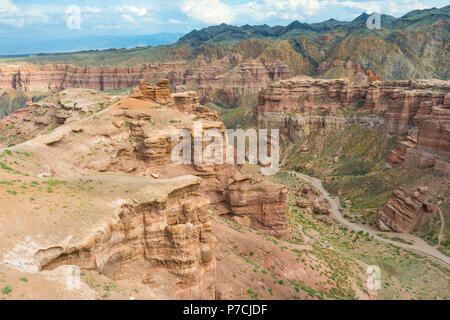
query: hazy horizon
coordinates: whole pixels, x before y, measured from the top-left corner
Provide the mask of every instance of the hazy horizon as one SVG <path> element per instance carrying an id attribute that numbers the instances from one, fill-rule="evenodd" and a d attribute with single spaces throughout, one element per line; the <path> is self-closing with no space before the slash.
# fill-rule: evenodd
<path id="1" fill-rule="evenodd" d="M 308 23 L 318 23 L 332 18 L 341 21 L 350 21 L 363 13 L 381 12 L 397 18 L 413 10 L 447 6 L 447 1 L 428 1 L 426 5 L 416 0 L 404 0 L 396 3 L 385 0 L 359 1 L 319 0 L 258 0 L 254 1 L 244 0 L 179 0 L 168 3 L 157 1 L 149 1 L 133 0 L 124 5 L 119 1 L 89 1 L 85 0 L 69 1 L 62 5 L 55 0 L 47 1 L 43 4 L 35 0 L 0 0 L 0 55 L 4 56 L 46 53 L 58 53 L 119 48 L 132 48 L 142 46 L 154 46 L 173 43 L 184 34 L 213 25 L 224 23 L 239 26 L 248 24 L 253 25 L 285 26 L 296 20 Z"/>

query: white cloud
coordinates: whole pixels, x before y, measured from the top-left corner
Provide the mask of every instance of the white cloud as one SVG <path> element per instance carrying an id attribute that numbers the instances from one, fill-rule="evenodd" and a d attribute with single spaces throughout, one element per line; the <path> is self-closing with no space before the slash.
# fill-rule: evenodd
<path id="1" fill-rule="evenodd" d="M 0 24 L 3 24 L 8 25 L 12 27 L 21 28 L 25 25 L 25 20 L 22 18 L 14 18 L 16 19 L 10 18 L 1 18 L 0 16 Z"/>
<path id="2" fill-rule="evenodd" d="M 244 24 L 259 24 L 266 23 L 270 25 L 281 24 L 286 24 L 294 20 L 305 22 L 317 22 L 332 18 L 343 20 L 349 20 L 364 12 L 371 13 L 375 11 L 396 16 L 400 16 L 411 10 L 435 6 L 441 7 L 447 4 L 449 0 L 383 0 L 236 0 L 175 0 L 161 4 L 151 1 L 145 2 L 141 0 L 137 1 L 131 0 L 126 4 L 114 5 L 97 2 L 89 2 L 84 6 L 80 6 L 85 27 L 114 29 L 108 26 L 125 24 L 121 28 L 127 28 L 146 25 L 158 29 L 180 30 L 198 26 L 199 22 L 203 25 L 216 25 L 221 23 Z M 33 26 L 52 25 L 59 26 L 66 21 L 65 9 L 69 6 L 63 2 L 56 4 L 30 4 L 26 1 L 12 0 L 0 0 L 0 30 L 4 32 L 13 28 L 22 28 L 26 31 Z"/>
<path id="3" fill-rule="evenodd" d="M 9 0 L 0 0 L 0 16 L 4 16 L 13 15 L 19 14 L 20 12 L 19 8 L 13 3 Z"/>
<path id="4" fill-rule="evenodd" d="M 45 10 L 39 6 L 29 5 L 24 8 L 20 8 L 16 5 L 10 0 L 0 0 L 0 24 L 3 24 L 18 28 L 23 28 L 27 23 L 28 25 L 36 23 L 45 23 L 49 22 L 49 17 L 45 14 Z"/>
<path id="5" fill-rule="evenodd" d="M 304 20 L 304 16 L 311 16 L 317 14 L 322 8 L 322 2 L 318 0 L 265 0 L 261 1 L 253 1 L 243 4 L 239 4 L 233 7 L 233 10 L 240 21 L 253 21 L 260 22 L 269 21 L 274 18 L 277 18 L 285 20 Z"/>
<path id="6" fill-rule="evenodd" d="M 270 8 L 264 3 L 256 2 L 252 1 L 242 5 L 236 8 L 235 12 L 239 15 L 245 17 L 249 17 L 253 21 L 266 21 L 278 15 L 276 8 Z"/>
<path id="7" fill-rule="evenodd" d="M 321 6 L 318 0 L 288 0 L 287 3 L 288 9 L 293 11 L 300 10 L 305 11 L 304 14 L 311 15 L 313 14 L 321 8 Z"/>
<path id="8" fill-rule="evenodd" d="M 361 1 L 363 2 L 348 0 L 343 1 L 335 0 L 320 0 L 320 5 L 325 8 L 333 8 L 354 9 L 366 12 L 367 13 L 379 12 L 383 14 L 400 15 L 404 14 L 412 10 L 419 9 L 424 9 L 432 6 L 427 6 L 423 4 L 417 0 L 400 0 L 396 1 L 386 0 L 379 0 Z"/>
<path id="9" fill-rule="evenodd" d="M 0 0 L 0 24 L 8 25 L 9 26 L 16 27 L 20 28 L 24 26 L 25 22 L 25 21 L 22 16 L 23 15 L 19 8 L 13 3 L 9 0 Z"/>
<path id="10" fill-rule="evenodd" d="M 100 13 L 101 11 L 100 9 L 96 7 L 91 7 L 87 6 L 84 8 L 87 12 L 94 13 Z"/>
<path id="11" fill-rule="evenodd" d="M 234 16 L 233 11 L 231 6 L 224 3 L 219 0 L 187 0 L 181 5 L 182 10 L 188 17 L 207 23 L 211 24 L 230 23 L 234 20 Z"/>
<path id="12" fill-rule="evenodd" d="M 139 8 L 135 6 L 127 5 L 125 5 L 122 7 L 130 12 L 135 14 L 139 16 L 143 16 L 148 14 L 148 11 L 144 8 L 143 7 Z"/>
<path id="13" fill-rule="evenodd" d="M 266 22 L 265 23 L 278 19 L 289 21 L 295 20 L 306 21 L 310 21 L 313 16 L 315 21 L 321 21 L 332 18 L 348 20 L 354 16 L 358 16 L 363 12 L 371 13 L 376 12 L 398 16 L 415 9 L 423 9 L 431 5 L 424 6 L 419 0 L 400 0 L 396 1 L 388 0 L 370 0 L 366 1 L 348 0 L 251 0 L 247 2 L 232 5 L 231 10 L 233 13 L 234 22 L 239 23 Z M 208 8 L 206 12 L 210 13 Z"/>
<path id="14" fill-rule="evenodd" d="M 127 14 L 122 14 L 122 16 L 127 22 L 135 24 L 136 22 L 136 21 L 131 15 Z"/>
<path id="15" fill-rule="evenodd" d="M 386 2 L 391 2 L 389 1 L 367 1 L 363 2 L 351 1 L 352 0 L 347 1 L 329 0 L 325 0 L 324 2 L 323 0 L 324 6 L 331 7 L 336 7 L 356 9 L 369 13 L 377 12 L 381 12 L 382 8 L 386 8 Z M 385 13 L 387 12 L 382 12 Z"/>
<path id="16" fill-rule="evenodd" d="M 129 15 L 134 14 L 132 15 L 136 15 L 140 17 L 148 15 L 150 15 L 146 8 L 142 7 L 138 7 L 130 5 L 125 5 L 121 6 L 109 7 L 115 12 L 124 12 Z"/>

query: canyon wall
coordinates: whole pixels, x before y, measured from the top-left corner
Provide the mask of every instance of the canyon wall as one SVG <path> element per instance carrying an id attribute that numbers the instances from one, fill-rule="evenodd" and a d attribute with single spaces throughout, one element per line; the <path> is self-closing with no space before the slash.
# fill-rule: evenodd
<path id="1" fill-rule="evenodd" d="M 404 136 L 411 129 L 418 126 L 424 118 L 430 115 L 433 107 L 443 105 L 445 97 L 450 91 L 450 82 L 441 80 L 432 79 L 430 80 L 411 80 L 389 81 L 377 81 L 371 84 L 367 89 L 367 97 L 365 101 L 363 109 L 373 113 L 384 112 L 384 117 L 386 129 L 389 134 Z"/>
<path id="2" fill-rule="evenodd" d="M 433 80 L 374 81 L 369 84 L 355 84 L 342 79 L 327 80 L 295 77 L 291 79 L 278 81 L 274 83 L 260 93 L 258 103 L 253 109 L 254 117 L 259 127 L 279 127 L 287 136 L 307 137 L 311 131 L 315 131 L 330 127 L 339 127 L 346 124 L 357 123 L 368 125 L 382 125 L 388 134 L 406 138 L 390 157 L 390 162 L 394 164 L 404 161 L 408 149 L 414 149 L 422 153 L 430 153 L 434 156 L 449 156 L 450 152 L 449 140 L 450 128 L 449 120 L 450 104 L 450 81 Z"/>
<path id="3" fill-rule="evenodd" d="M 368 126 L 376 126 L 381 129 L 388 135 L 398 137 L 399 141 L 396 147 L 392 149 L 386 160 L 385 171 L 394 165 L 403 164 L 409 168 L 427 168 L 434 167 L 434 174 L 441 176 L 449 176 L 450 142 L 450 81 L 435 80 L 391 81 L 374 81 L 368 84 L 355 84 L 342 79 L 327 80 L 295 77 L 291 79 L 276 82 L 260 92 L 258 105 L 254 106 L 253 113 L 258 127 L 279 128 L 284 136 L 295 141 L 297 148 L 291 153 L 309 152 L 308 140 L 312 133 L 322 133 L 326 130 L 340 128 L 353 124 Z M 432 210 L 429 204 L 425 202 L 426 188 L 421 188 L 410 194 L 401 188 L 393 192 L 384 208 L 378 212 L 378 226 L 382 231 L 411 232 L 421 224 L 425 215 Z"/>
<path id="4" fill-rule="evenodd" d="M 117 90 L 134 86 L 138 84 L 140 79 L 147 78 L 158 78 L 160 74 L 167 73 L 171 70 L 176 70 L 186 67 L 181 63 L 160 63 L 156 64 L 143 64 L 138 66 L 126 67 L 81 67 L 66 65 L 35 65 L 31 64 L 17 65 L 6 65 L 0 66 L 0 88 L 8 88 L 24 90 L 58 90 L 72 88 L 83 88 L 97 90 Z"/>
<path id="5" fill-rule="evenodd" d="M 148 64 L 126 67 L 80 67 L 68 65 L 36 65 L 30 64 L 16 65 L 6 65 L 0 66 L 0 88 L 23 90 L 61 90 L 71 88 L 80 88 L 100 90 L 118 90 L 138 85 L 140 80 L 148 80 L 154 82 L 161 78 L 168 78 L 172 86 L 177 91 L 196 90 L 203 102 L 216 101 L 229 106 L 237 105 L 240 101 L 242 95 L 256 94 L 270 82 L 291 77 L 290 68 L 285 64 L 278 62 L 271 62 L 263 63 L 257 60 L 251 60 L 242 61 L 242 57 L 238 54 L 231 54 L 221 59 L 212 60 L 200 55 L 194 61 L 188 62 L 184 61 Z"/>
<path id="6" fill-rule="evenodd" d="M 227 200 L 233 214 L 239 218 L 235 221 L 241 222 L 246 220 L 238 217 L 247 217 L 248 225 L 259 230 L 282 237 L 288 237 L 288 231 L 286 215 L 287 205 L 287 190 L 285 186 L 272 183 L 262 180 L 257 180 L 247 175 L 235 174 L 232 179 L 232 183 L 229 185 L 227 193 Z"/>

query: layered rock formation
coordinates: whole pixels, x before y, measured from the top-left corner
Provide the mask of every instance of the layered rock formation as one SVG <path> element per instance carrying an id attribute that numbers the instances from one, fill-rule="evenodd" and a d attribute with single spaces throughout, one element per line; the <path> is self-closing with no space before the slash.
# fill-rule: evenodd
<path id="1" fill-rule="evenodd" d="M 431 79 L 433 80 L 410 80 L 388 81 L 377 81 L 372 83 L 367 89 L 367 96 L 365 100 L 363 109 L 373 113 L 384 112 L 385 125 L 389 134 L 402 135 L 406 135 L 411 128 L 415 127 L 427 116 L 431 114 L 432 107 L 444 104 L 444 98 L 450 90 L 450 83 L 446 81 Z"/>
<path id="2" fill-rule="evenodd" d="M 231 106 L 238 104 L 242 95 L 257 94 L 264 86 L 273 81 L 290 77 L 291 73 L 288 65 L 278 62 L 271 62 L 263 63 L 253 59 L 242 61 L 240 54 L 231 54 L 219 59 L 210 59 L 200 55 L 194 62 L 175 62 L 146 64 L 130 67 L 79 67 L 67 65 L 36 65 L 30 64 L 16 65 L 6 65 L 0 66 L 0 88 L 8 88 L 28 91 L 33 90 L 61 90 L 71 88 L 81 88 L 99 90 L 117 90 L 132 87 L 138 85 L 140 80 L 146 80 L 154 82 L 158 79 L 163 77 L 169 79 L 173 87 L 177 87 L 177 91 L 192 90 L 197 91 L 203 101 L 216 101 Z"/>
<path id="3" fill-rule="evenodd" d="M 144 100 L 152 100 L 156 102 L 164 104 L 168 104 L 171 100 L 171 93 L 169 87 L 169 79 L 162 79 L 154 86 L 149 85 L 145 81 L 141 79 L 139 87 L 134 88 L 131 94 L 131 98 L 134 98 Z"/>
<path id="4" fill-rule="evenodd" d="M 220 74 L 216 74 L 212 77 L 208 77 L 208 74 L 203 73 L 201 69 L 192 74 L 188 71 L 185 79 L 181 85 L 196 89 L 204 102 L 211 101 L 218 101 L 229 106 L 234 106 L 238 105 L 242 96 L 256 94 L 263 88 L 273 81 L 289 78 L 291 74 L 288 66 L 282 63 L 272 63 L 264 64 L 255 60 L 248 60 Z"/>
<path id="5" fill-rule="evenodd" d="M 280 237 L 285 236 L 287 231 L 286 205 L 287 201 L 286 191 L 282 186 L 264 181 L 258 181 L 248 178 L 239 179 L 238 167 L 234 165 L 206 163 L 204 158 L 200 163 L 193 163 L 192 165 L 198 175 L 204 178 L 202 185 L 205 194 L 214 202 L 226 202 L 231 214 L 235 214 L 239 216 L 246 216 L 250 219 L 252 227 Z M 176 132 L 169 130 L 163 134 L 153 129 L 147 129 L 142 123 L 140 114 L 138 121 L 130 122 L 133 140 L 137 141 L 136 150 L 138 158 L 154 164 L 169 166 L 171 165 L 169 158 L 171 151 L 175 144 L 169 137 Z M 202 129 L 201 136 L 207 129 L 215 129 L 225 138 L 226 132 L 223 124 L 218 117 L 217 113 L 199 104 L 199 96 L 194 92 L 174 93 L 169 99 L 165 98 L 165 103 L 183 112 L 187 112 L 196 116 L 196 119 L 202 120 Z M 188 129 L 192 135 L 192 144 L 197 138 L 191 125 L 177 125 L 177 129 L 182 128 Z M 147 90 L 152 92 L 155 88 L 149 86 L 142 82 L 139 89 L 145 97 Z M 165 86 L 161 83 L 167 84 L 167 80 L 162 80 L 157 84 L 156 90 Z M 224 156 L 229 146 L 225 145 L 222 151 Z M 209 143 L 202 142 L 203 151 Z M 152 132 L 152 136 L 146 136 L 144 132 Z M 156 100 L 150 96 L 150 100 Z M 251 183 L 246 180 L 251 179 Z M 238 199 L 235 197 L 243 197 Z"/>
<path id="6" fill-rule="evenodd" d="M 433 164 L 436 157 L 446 157 L 450 154 L 449 135 L 450 85 L 449 81 L 430 80 L 375 81 L 368 84 L 355 84 L 342 79 L 327 80 L 323 79 L 297 78 L 275 82 L 259 94 L 259 102 L 253 109 L 254 116 L 259 127 L 278 127 L 288 136 L 307 137 L 311 132 L 328 128 L 334 128 L 353 123 L 358 123 L 368 125 L 383 125 L 388 134 L 400 136 L 410 136 L 398 145 L 388 159 L 393 164 L 402 162 L 406 159 L 411 163 L 424 162 Z M 360 116 L 361 112 L 370 112 L 371 116 Z M 423 157 L 427 159 L 416 159 Z"/>
<path id="7" fill-rule="evenodd" d="M 216 113 L 199 104 L 199 96 L 194 92 L 170 93 L 168 80 L 162 79 L 155 86 L 144 82 L 132 91 L 135 98 L 114 97 L 108 98 L 96 92 L 81 89 L 61 92 L 32 106 L 25 112 L 5 118 L 8 123 L 3 129 L 4 138 L 19 136 L 26 142 L 17 140 L 18 155 L 22 157 L 20 168 L 36 185 L 45 184 L 45 177 L 65 187 L 56 195 L 65 205 L 33 220 L 38 229 L 25 233 L 37 244 L 31 249 L 33 257 L 30 261 L 34 272 L 54 272 L 71 264 L 112 280 L 144 284 L 152 298 L 214 299 L 215 295 L 215 238 L 211 231 L 210 219 L 211 209 L 216 206 L 226 209 L 219 213 L 248 219 L 250 226 L 280 238 L 287 235 L 286 190 L 283 186 L 252 178 L 238 179 L 240 167 L 232 164 L 206 163 L 204 158 L 197 163 L 177 163 L 172 160 L 172 149 L 181 141 L 172 138 L 184 130 L 193 134 L 192 144 L 209 129 L 215 129 L 225 136 L 226 129 Z M 54 223 L 60 225 L 61 231 L 56 238 L 50 237 L 45 244 L 38 240 L 42 233 L 53 228 Z M 16 259 L 8 259 L 14 250 L 13 243 L 2 247 L 0 255 L 15 266 Z M 18 170 L 5 165 L 7 175 L 19 174 Z M 195 120 L 202 120 L 201 132 L 195 132 Z M 54 191 L 49 187 L 49 196 L 38 200 L 48 202 Z M 80 208 L 66 198 L 76 196 Z M 20 219 L 30 212 L 22 207 Z M 0 157 L 14 157 L 9 151 Z M 72 232 L 76 229 L 83 229 L 78 235 Z M 49 219 L 46 215 L 54 215 L 56 219 Z M 5 235 L 16 230 L 12 227 Z M 115 173 L 99 174 L 106 171 Z"/>
<path id="8" fill-rule="evenodd" d="M 248 175 L 236 174 L 233 177 L 233 182 L 229 186 L 227 192 L 227 198 L 232 212 L 239 217 L 248 217 L 250 223 L 247 225 L 259 230 L 281 237 L 287 237 L 287 221 L 286 217 L 287 203 L 287 190 L 284 186 L 262 181 L 258 181 Z"/>
<path id="9" fill-rule="evenodd" d="M 29 151 L 40 154 L 42 163 L 48 163 L 46 174 L 62 176 L 75 172 L 119 172 L 138 175 L 155 175 L 161 178 L 169 178 L 185 174 L 193 174 L 203 178 L 201 185 L 201 193 L 215 204 L 224 204 L 227 208 L 223 214 L 234 214 L 230 207 L 227 192 L 233 174 L 239 170 L 239 166 L 225 163 L 226 150 L 231 147 L 226 145 L 226 130 L 217 113 L 200 104 L 198 95 L 194 92 L 170 93 L 167 79 L 162 79 L 154 86 L 142 81 L 139 87 L 133 89 L 132 98 L 105 99 L 100 108 L 98 101 L 102 96 L 81 89 L 61 92 L 36 104 L 20 119 L 12 115 L 2 120 L 11 122 L 2 133 L 3 141 L 19 143 L 33 136 L 53 130 L 51 135 L 41 135 L 36 138 L 36 142 L 29 147 Z M 255 187 L 254 194 L 259 194 L 253 204 L 259 206 L 260 212 L 256 207 L 247 215 L 260 216 L 254 226 L 281 237 L 287 229 L 286 206 L 286 197 L 278 196 L 282 186 L 260 181 Z M 195 159 L 198 155 L 195 151 L 194 143 L 209 129 L 213 129 L 220 133 L 223 138 L 223 164 L 208 162 L 200 154 L 200 159 Z M 189 132 L 192 138 L 190 147 L 191 161 L 186 163 L 177 163 L 173 161 L 172 149 L 182 141 L 177 137 L 183 137 L 183 132 Z M 278 200 L 269 205 L 264 196 L 269 191 L 274 193 Z M 195 120 L 201 120 L 201 132 L 195 132 Z M 55 151 L 60 154 L 59 159 L 64 163 L 54 163 L 53 155 Z M 202 151 L 210 144 L 207 139 L 201 139 Z M 273 212 L 265 211 L 261 207 L 269 208 L 272 204 L 277 208 Z M 65 150 L 80 150 L 69 155 Z M 81 103 L 83 94 L 90 98 Z M 264 218 L 272 213 L 275 218 Z M 67 105 L 65 98 L 71 103 Z"/>
<path id="10" fill-rule="evenodd" d="M 150 292 L 148 298 L 161 299 L 215 299 L 215 238 L 211 231 L 209 216 L 208 200 L 196 194 L 202 179 L 194 176 L 183 176 L 168 180 L 154 181 L 147 178 L 119 175 L 92 175 L 88 178 L 83 176 L 68 178 L 62 188 L 53 187 L 55 195 L 42 196 L 35 201 L 44 208 L 38 212 L 32 209 L 26 199 L 14 207 L 17 212 L 12 222 L 8 215 L 1 215 L 0 240 L 2 244 L 0 251 L 0 264 L 16 270 L 41 276 L 55 274 L 64 266 L 76 266 L 115 281 L 143 283 Z M 40 183 L 45 184 L 44 180 L 31 176 L 23 183 Z M 65 203 L 70 210 L 60 206 L 48 207 L 56 198 L 59 203 Z M 76 204 L 69 204 L 73 193 L 80 199 Z M 8 212 L 12 207 L 6 203 L 1 206 Z M 80 185 L 91 185 L 91 188 L 79 188 Z M 2 172 L 2 178 L 7 178 Z M 76 290 L 70 287 L 66 290 Z"/>
<path id="11" fill-rule="evenodd" d="M 155 288 L 163 284 L 169 288 L 166 293 L 180 299 L 188 299 L 194 297 L 198 299 L 214 299 L 215 291 L 215 261 L 214 256 L 215 238 L 212 233 L 209 219 L 208 200 L 195 194 L 199 187 L 201 180 L 192 176 L 175 178 L 166 182 L 155 183 L 154 187 L 168 192 L 161 197 L 155 197 L 150 191 L 140 199 L 135 198 L 140 194 L 133 193 L 134 200 L 122 206 L 118 215 L 120 219 L 106 234 L 100 234 L 92 246 L 64 254 L 60 253 L 55 257 L 49 257 L 50 250 L 41 250 L 36 255 L 36 259 L 43 265 L 42 269 L 52 269 L 60 265 L 74 264 L 83 269 L 95 269 L 113 280 L 126 279 L 134 279 Z M 120 178 L 115 178 L 113 183 L 121 183 Z"/>
<path id="12" fill-rule="evenodd" d="M 60 64 L 54 65 L 36 65 L 32 64 L 12 65 L 6 65 L 0 66 L 0 88 L 8 88 L 24 90 L 43 90 L 77 88 L 81 88 L 97 90 L 117 90 L 134 86 L 138 84 L 140 79 L 148 79 L 153 80 L 158 78 L 163 74 L 168 74 L 170 71 L 187 68 L 181 63 L 168 63 L 144 64 L 138 66 L 128 67 L 80 67 Z"/>
<path id="13" fill-rule="evenodd" d="M 417 139 L 415 137 L 411 136 L 407 136 L 407 138 L 403 141 L 399 142 L 395 149 L 392 150 L 388 157 L 387 161 L 391 164 L 397 164 L 402 163 L 404 162 L 407 150 L 416 147 L 417 143 Z"/>
<path id="14" fill-rule="evenodd" d="M 114 102 L 113 97 L 100 92 L 83 89 L 74 89 L 60 92 L 38 102 L 30 102 L 27 108 L 21 109 L 0 120 L 0 136 L 3 143 L 7 146 L 17 144 L 25 141 L 37 135 L 46 131 L 50 131 L 59 126 L 65 123 L 80 120 L 104 109 Z M 19 122 L 21 125 L 14 125 Z"/>
<path id="15" fill-rule="evenodd" d="M 431 114 L 422 121 L 419 126 L 418 137 L 418 145 L 419 149 L 436 154 L 441 156 L 450 157 L 450 94 L 447 94 L 446 99 L 446 105 L 437 106 L 432 108 Z"/>
<path id="16" fill-rule="evenodd" d="M 436 166 L 434 165 L 439 164 L 439 168 L 436 170 L 446 172 L 444 163 L 450 156 L 450 95 L 448 92 L 444 98 L 443 105 L 431 106 L 431 111 L 426 115 L 421 117 L 421 120 L 418 125 L 417 142 L 417 147 L 415 148 L 408 149 L 405 156 L 405 163 L 412 167 L 426 168 Z"/>
<path id="17" fill-rule="evenodd" d="M 345 103 L 350 103 L 354 97 L 360 96 L 364 96 L 365 92 L 362 86 L 352 86 L 348 81 L 341 79 L 314 79 L 307 77 L 298 77 L 287 80 L 278 81 L 269 86 L 268 90 L 263 90 L 259 95 L 258 106 L 253 110 L 263 113 L 275 112 L 282 113 L 298 113 L 313 114 L 318 112 L 322 112 L 331 114 L 336 113 L 337 109 Z"/>
<path id="18" fill-rule="evenodd" d="M 409 195 L 404 189 L 400 188 L 393 192 L 387 203 L 379 213 L 378 227 L 384 231 L 406 232 L 407 233 L 411 232 L 420 225 L 425 214 L 432 211 L 431 206 L 425 201 L 428 188 L 424 187 L 419 187 L 416 191 Z"/>

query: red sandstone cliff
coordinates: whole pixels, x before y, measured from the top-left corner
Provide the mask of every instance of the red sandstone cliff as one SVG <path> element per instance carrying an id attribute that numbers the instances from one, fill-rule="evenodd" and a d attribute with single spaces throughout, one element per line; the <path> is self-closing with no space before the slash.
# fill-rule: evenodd
<path id="1" fill-rule="evenodd" d="M 310 131 L 333 126 L 340 126 L 346 123 L 362 122 L 372 124 L 383 124 L 387 134 L 402 136 L 412 135 L 410 141 L 404 141 L 393 152 L 389 159 L 391 163 L 400 163 L 406 158 L 411 158 L 414 152 L 431 154 L 431 160 L 416 160 L 420 162 L 434 163 L 434 157 L 448 156 L 450 152 L 450 125 L 449 121 L 450 103 L 450 81 L 434 80 L 376 81 L 369 84 L 355 84 L 343 79 L 327 80 L 295 77 L 291 79 L 278 81 L 260 92 L 258 104 L 253 108 L 254 116 L 259 126 L 264 127 L 275 125 L 289 134 L 297 132 L 307 136 Z M 358 116 L 358 112 L 369 112 L 373 115 L 371 119 Z M 353 116 L 349 116 L 346 110 L 355 112 Z M 411 141 L 417 140 L 417 149 L 414 145 Z"/>
<path id="2" fill-rule="evenodd" d="M 194 62 L 174 62 L 147 64 L 127 67 L 81 67 L 66 65 L 39 65 L 27 64 L 15 66 L 11 65 L 0 66 L 0 88 L 8 88 L 24 90 L 41 90 L 77 88 L 82 88 L 100 90 L 117 90 L 138 85 L 141 79 L 149 80 L 153 82 L 160 78 L 168 78 L 173 87 L 179 87 L 176 91 L 184 91 L 184 88 L 197 90 L 202 100 L 217 100 L 227 105 L 234 105 L 238 103 L 241 95 L 256 94 L 270 82 L 291 77 L 290 67 L 282 63 L 265 63 L 255 60 L 242 61 L 241 55 L 233 54 L 218 60 L 210 60 L 200 55 Z"/>

